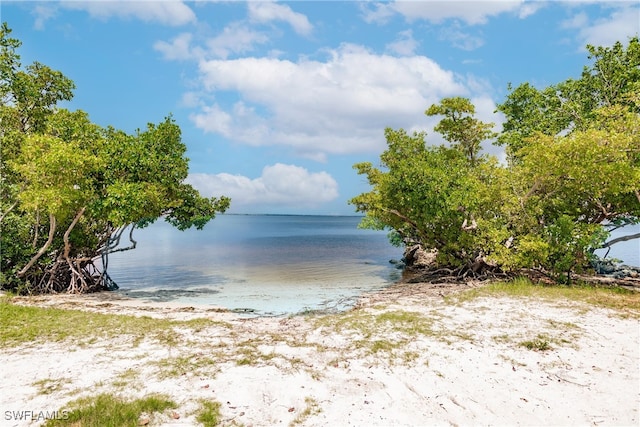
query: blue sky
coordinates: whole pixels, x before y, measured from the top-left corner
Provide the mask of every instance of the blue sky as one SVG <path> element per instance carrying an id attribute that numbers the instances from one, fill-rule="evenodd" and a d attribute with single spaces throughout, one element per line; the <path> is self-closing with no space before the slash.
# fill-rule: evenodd
<path id="1" fill-rule="evenodd" d="M 278 2 L 81 1 L 63 2 L 1 1 L 1 20 L 7 22 L 23 45 L 20 51 L 24 65 L 36 60 L 62 72 L 76 82 L 75 98 L 63 107 L 87 111 L 94 122 L 131 132 L 172 114 L 182 130 L 191 163 L 189 181 L 206 196 L 230 195 L 233 213 L 354 214 L 347 200 L 369 189 L 365 179 L 354 172 L 352 164 L 366 160 L 376 164 L 385 146 L 384 127 L 428 131 L 428 143 L 438 144 L 442 140 L 430 131 L 438 119 L 425 116 L 424 111 L 445 96 L 464 96 L 474 100 L 479 118 L 496 123 L 498 131 L 503 118 L 494 113 L 496 104 L 504 101 L 508 83 L 529 82 L 540 88 L 578 75 L 588 62 L 584 45 L 609 45 L 639 34 L 640 8 L 637 2 L 447 1 L 366 2 L 310 1 Z M 500 149 L 488 144 L 487 151 L 500 155 Z"/>

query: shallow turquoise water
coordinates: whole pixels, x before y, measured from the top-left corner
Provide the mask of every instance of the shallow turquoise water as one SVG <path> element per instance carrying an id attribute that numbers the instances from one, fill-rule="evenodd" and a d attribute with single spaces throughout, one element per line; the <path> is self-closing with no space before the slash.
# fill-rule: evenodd
<path id="1" fill-rule="evenodd" d="M 389 259 L 399 259 L 402 255 L 402 250 L 389 245 L 385 232 L 357 229 L 360 217 L 253 215 L 222 215 L 210 222 L 204 230 L 177 231 L 164 222 L 157 223 L 146 229 L 137 230 L 134 237 L 139 242 L 136 250 L 113 254 L 109 262 L 109 273 L 120 287 L 119 292 L 129 296 L 156 301 L 174 301 L 196 305 L 250 310 L 258 314 L 282 314 L 318 309 L 343 309 L 348 307 L 364 292 L 385 287 L 397 280 L 401 273 L 389 263 Z"/>

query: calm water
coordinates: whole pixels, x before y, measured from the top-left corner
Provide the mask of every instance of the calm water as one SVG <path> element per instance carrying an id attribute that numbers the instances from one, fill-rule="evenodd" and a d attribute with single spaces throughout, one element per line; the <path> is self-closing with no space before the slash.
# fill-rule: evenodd
<path id="1" fill-rule="evenodd" d="M 137 230 L 135 236 L 139 243 L 136 250 L 113 254 L 110 258 L 109 273 L 120 286 L 120 293 L 145 300 L 178 302 L 201 306 L 222 307 L 230 309 L 247 309 L 258 315 L 276 315 L 316 309 L 345 309 L 352 305 L 363 292 L 382 288 L 399 279 L 401 273 L 389 263 L 389 259 L 400 259 L 403 250 L 389 245 L 385 232 L 358 229 L 359 217 L 244 215 L 221 215 L 208 224 L 203 231 L 191 230 L 181 232 L 161 221 L 145 229 Z M 618 258 L 630 265 L 640 266 L 640 244 L 637 240 L 615 245 L 608 257 Z M 623 231 L 628 234 L 640 232 L 640 225 Z M 611 237 L 618 237 L 623 232 L 618 232 Z"/>
<path id="2" fill-rule="evenodd" d="M 615 258 L 630 266 L 640 267 L 640 239 L 636 239 L 630 241 L 622 242 L 614 245 L 609 252 L 607 256 L 609 258 Z M 640 233 L 640 223 L 633 226 L 628 226 L 623 229 L 612 232 L 610 239 L 617 238 L 623 236 Z M 607 251 L 605 250 L 599 250 L 595 252 L 600 256 L 604 256 Z"/>
<path id="3" fill-rule="evenodd" d="M 159 222 L 145 229 L 137 230 L 134 237 L 139 243 L 135 250 L 110 255 L 109 273 L 120 287 L 120 292 L 129 296 L 158 301 L 169 301 L 234 309 L 248 309 L 260 315 L 293 313 L 311 309 L 343 309 L 352 305 L 357 297 L 366 291 L 382 288 L 397 280 L 401 273 L 389 263 L 389 259 L 399 259 L 403 251 L 388 244 L 385 232 L 358 229 L 359 217 L 252 215 L 221 215 L 209 223 L 204 230 L 177 231 L 164 222 Z"/>

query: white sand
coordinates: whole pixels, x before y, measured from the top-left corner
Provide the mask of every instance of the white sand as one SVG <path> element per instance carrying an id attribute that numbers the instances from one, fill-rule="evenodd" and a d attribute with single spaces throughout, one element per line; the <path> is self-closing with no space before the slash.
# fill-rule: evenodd
<path id="1" fill-rule="evenodd" d="M 221 402 L 222 425 L 269 426 L 275 425 L 346 426 L 510 425 L 555 425 L 640 426 L 640 327 L 637 319 L 625 318 L 612 311 L 579 305 L 526 299 L 484 298 L 455 305 L 433 296 L 374 298 L 360 309 L 341 317 L 242 318 L 232 314 L 162 305 L 137 305 L 128 300 L 105 303 L 96 298 L 42 298 L 39 305 L 67 306 L 77 304 L 88 310 L 184 319 L 202 317 L 226 321 L 197 331 L 185 330 L 184 342 L 171 347 L 150 339 L 135 344 L 125 337 L 76 346 L 69 343 L 34 343 L 4 350 L 1 357 L 0 414 L 2 426 L 37 425 L 41 422 L 15 420 L 14 411 L 53 412 L 79 397 L 111 392 L 133 398 L 156 392 L 167 394 L 178 404 L 175 420 L 170 412 L 152 417 L 150 425 L 177 426 L 196 425 L 194 413 L 200 398 Z M 398 317 L 401 310 L 420 314 L 396 328 L 379 321 L 384 311 Z M 529 350 L 519 343 L 540 336 L 553 347 L 546 351 Z M 172 374 L 169 361 L 183 362 Z"/>

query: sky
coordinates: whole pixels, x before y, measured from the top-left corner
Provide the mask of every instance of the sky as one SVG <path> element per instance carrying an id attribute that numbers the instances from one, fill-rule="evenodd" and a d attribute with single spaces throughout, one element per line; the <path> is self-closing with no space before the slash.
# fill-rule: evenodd
<path id="1" fill-rule="evenodd" d="M 283 2 L 261 1 L 1 1 L 0 16 L 23 44 L 19 51 L 24 66 L 36 60 L 62 72 L 77 84 L 73 100 L 60 105 L 65 108 L 85 110 L 95 123 L 133 132 L 172 115 L 181 129 L 191 166 L 188 181 L 206 196 L 231 196 L 231 213 L 351 215 L 357 213 L 347 200 L 370 189 L 365 177 L 357 175 L 352 164 L 367 161 L 377 165 L 386 146 L 384 131 L 387 127 L 426 132 L 428 145 L 444 142 L 432 129 L 439 119 L 425 116 L 425 110 L 445 97 L 462 96 L 474 101 L 478 118 L 493 123 L 499 132 L 504 117 L 494 111 L 508 93 L 508 83 L 516 86 L 527 81 L 539 89 L 578 76 L 589 61 L 585 45 L 606 46 L 639 34 L 640 24 L 639 2 L 553 1 L 301 1 Z M 502 150 L 487 141 L 484 151 L 502 157 Z"/>

